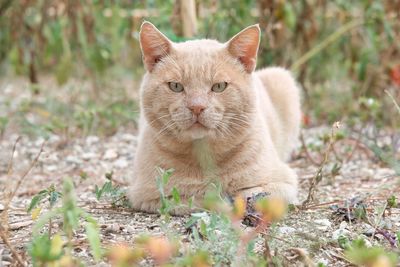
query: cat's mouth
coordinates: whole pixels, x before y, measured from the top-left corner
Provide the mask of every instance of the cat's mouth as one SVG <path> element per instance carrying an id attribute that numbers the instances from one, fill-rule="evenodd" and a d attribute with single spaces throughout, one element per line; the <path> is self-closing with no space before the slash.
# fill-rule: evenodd
<path id="1" fill-rule="evenodd" d="M 197 128 L 206 129 L 207 127 L 205 125 L 200 122 L 201 121 L 196 120 L 189 128 L 196 129 L 196 128 L 199 129 Z"/>

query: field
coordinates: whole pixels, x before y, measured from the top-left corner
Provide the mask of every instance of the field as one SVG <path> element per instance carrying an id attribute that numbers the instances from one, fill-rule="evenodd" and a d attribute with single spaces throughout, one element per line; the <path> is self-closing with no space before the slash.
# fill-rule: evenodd
<path id="1" fill-rule="evenodd" d="M 133 4 L 126 0 L 117 3 L 60 1 L 56 3 L 21 1 L 3 1 L 0 8 L 0 266 L 267 266 L 399 266 L 400 249 L 400 48 L 396 40 L 400 39 L 400 1 L 361 1 L 349 3 L 336 0 L 328 3 L 324 1 L 237 1 L 194 1 L 195 18 L 183 16 L 181 10 L 188 7 L 180 1 L 139 1 Z M 131 210 L 124 194 L 131 176 L 137 141 L 137 122 L 139 115 L 138 90 L 143 70 L 137 36 L 142 19 L 151 20 L 174 41 L 208 37 L 224 41 L 247 25 L 259 22 L 263 33 L 257 66 L 281 65 L 293 70 L 303 90 L 303 126 L 297 147 L 290 162 L 300 178 L 300 205 L 280 208 L 261 201 L 254 211 L 241 199 L 231 199 L 221 194 L 217 184 L 205 198 L 206 210 L 182 217 L 169 215 L 168 211 L 181 203 L 178 191 L 171 200 L 166 198 L 159 214 L 146 214 Z M 162 170 L 157 178 L 161 189 L 168 181 L 169 170 Z M 195 31 L 178 25 L 192 24 L 195 19 Z"/>

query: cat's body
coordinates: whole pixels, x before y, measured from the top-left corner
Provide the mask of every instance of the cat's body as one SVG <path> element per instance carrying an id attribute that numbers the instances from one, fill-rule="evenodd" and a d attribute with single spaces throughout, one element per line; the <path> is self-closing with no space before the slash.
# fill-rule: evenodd
<path id="1" fill-rule="evenodd" d="M 201 198 L 210 182 L 221 183 L 223 190 L 231 196 L 239 195 L 250 196 L 255 193 L 266 192 L 282 197 L 289 202 L 297 202 L 297 177 L 293 170 L 284 162 L 293 148 L 298 135 L 300 120 L 300 108 L 299 91 L 289 72 L 280 68 L 267 68 L 253 73 L 259 41 L 259 26 L 249 27 L 224 44 L 211 40 L 199 40 L 176 44 L 171 42 L 149 23 L 143 23 L 141 34 L 141 42 L 145 63 L 148 70 L 143 80 L 141 90 L 141 112 L 139 144 L 135 160 L 135 175 L 128 194 L 134 209 L 150 212 L 157 212 L 160 207 L 160 196 L 156 185 L 157 167 L 175 169 L 165 190 L 168 194 L 172 187 L 176 187 L 184 199 L 194 197 Z"/>

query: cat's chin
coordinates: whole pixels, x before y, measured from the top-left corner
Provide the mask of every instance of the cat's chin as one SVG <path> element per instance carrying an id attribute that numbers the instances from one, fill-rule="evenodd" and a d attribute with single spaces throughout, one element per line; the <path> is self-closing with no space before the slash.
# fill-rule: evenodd
<path id="1" fill-rule="evenodd" d="M 186 137 L 191 140 L 195 140 L 202 139 L 208 136 L 209 134 L 209 129 L 206 128 L 206 127 L 199 125 L 195 125 L 191 127 L 185 132 Z"/>

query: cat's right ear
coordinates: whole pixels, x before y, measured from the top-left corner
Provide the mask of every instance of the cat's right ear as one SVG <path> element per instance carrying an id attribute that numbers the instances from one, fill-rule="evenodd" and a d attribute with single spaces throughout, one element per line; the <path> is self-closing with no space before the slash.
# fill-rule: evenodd
<path id="1" fill-rule="evenodd" d="M 144 21 L 141 26 L 140 35 L 140 43 L 143 56 L 143 60 L 146 68 L 150 73 L 156 64 L 165 56 L 170 52 L 171 46 L 171 41 L 163 34 L 150 22 Z"/>

